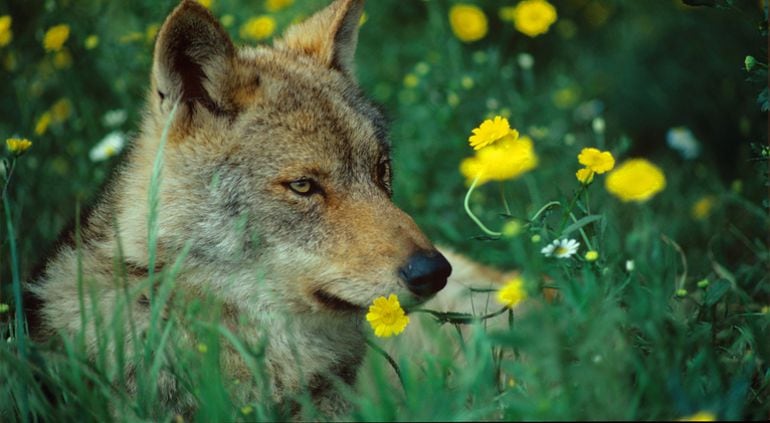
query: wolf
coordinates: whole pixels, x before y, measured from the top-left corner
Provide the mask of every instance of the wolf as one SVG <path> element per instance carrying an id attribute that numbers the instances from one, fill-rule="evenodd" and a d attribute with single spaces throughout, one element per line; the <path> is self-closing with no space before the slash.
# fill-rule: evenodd
<path id="1" fill-rule="evenodd" d="M 444 288 L 453 268 L 410 217 L 392 203 L 389 125 L 382 111 L 365 97 L 355 79 L 354 56 L 364 0 L 337 0 L 303 22 L 292 25 L 271 45 L 237 47 L 208 9 L 191 0 L 183 0 L 166 19 L 156 37 L 146 111 L 139 134 L 106 189 L 80 227 L 77 239 L 60 247 L 30 289 L 40 303 L 37 339 L 78 333 L 82 321 L 97 317 L 91 311 L 109 316 L 125 289 L 115 283 L 120 268 L 129 287 L 136 286 L 184 257 L 175 277 L 175 290 L 193 298 L 208 292 L 223 304 L 223 324 L 236 328 L 244 342 L 266 341 L 264 359 L 273 399 L 278 403 L 305 389 L 318 409 L 327 416 L 343 416 L 350 407 L 336 387 L 341 382 L 352 386 L 365 353 L 365 313 L 373 299 L 395 293 L 407 308 L 422 303 Z M 151 325 L 151 293 L 143 292 L 129 305 L 133 324 L 140 333 Z M 247 381 L 251 373 L 237 352 L 224 349 L 220 361 L 225 376 Z M 172 406 L 182 408 L 173 383 L 161 381 L 159 388 Z M 98 350 L 98 334 L 86 330 L 85 345 L 92 355 Z M 163 175 L 157 184 L 157 210 L 150 209 L 154 170 Z M 156 236 L 151 239 L 150 214 L 155 212 Z M 127 352 L 133 339 L 125 339 Z"/>

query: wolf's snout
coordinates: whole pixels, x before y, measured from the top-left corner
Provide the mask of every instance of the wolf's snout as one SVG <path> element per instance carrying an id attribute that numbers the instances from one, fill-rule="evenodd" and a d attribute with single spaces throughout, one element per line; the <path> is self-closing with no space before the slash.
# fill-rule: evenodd
<path id="1" fill-rule="evenodd" d="M 452 269 L 450 264 L 442 254 L 435 250 L 433 251 L 423 251 L 413 254 L 408 260 L 405 266 L 400 269 L 400 274 L 406 283 L 409 290 L 421 297 L 427 297 L 439 291 L 446 285 L 447 279 L 451 273 Z"/>

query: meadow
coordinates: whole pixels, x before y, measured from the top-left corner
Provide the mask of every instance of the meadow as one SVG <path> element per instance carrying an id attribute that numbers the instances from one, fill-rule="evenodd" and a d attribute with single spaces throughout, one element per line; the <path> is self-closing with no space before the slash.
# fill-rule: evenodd
<path id="1" fill-rule="evenodd" d="M 518 275 L 498 290 L 467 290 L 468 298 L 486 306 L 472 314 L 412 313 L 410 325 L 422 324 L 421 348 L 412 347 L 408 336 L 377 337 L 369 327 L 372 346 L 355 390 L 347 393 L 355 405 L 350 420 L 770 420 L 770 147 L 768 143 L 767 0 L 369 0 L 361 23 L 356 72 L 363 90 L 385 108 L 392 119 L 394 199 L 436 243 L 448 246 L 480 262 Z M 233 344 L 254 362 L 255 381 L 260 379 L 259 350 L 250 350 L 199 305 L 157 323 L 135 351 L 102 351 L 93 358 L 78 339 L 31 343 L 18 307 L 21 289 L 53 250 L 58 236 L 95 199 L 138 128 L 147 91 L 155 34 L 175 1 L 3 0 L 0 6 L 0 125 L 3 214 L 0 226 L 0 421 L 182 421 L 245 421 L 286 419 L 286 409 L 269 401 L 240 403 L 234 385 L 217 370 L 220 345 Z M 326 5 L 325 0 L 202 0 L 239 44 L 268 43 L 287 26 Z M 156 388 L 159 371 L 170 372 L 199 407 L 186 417 L 165 408 Z M 181 320 L 193 325 L 206 342 L 191 346 L 169 335 Z M 125 376 L 114 363 L 136 362 L 136 394 L 120 389 Z M 152 306 L 161 310 L 173 288 L 173 271 L 163 275 L 161 295 Z M 125 336 L 110 324 L 94 322 L 106 339 Z M 180 357 L 171 368 L 161 368 L 165 351 Z M 319 419 L 309 410 L 304 419 Z"/>

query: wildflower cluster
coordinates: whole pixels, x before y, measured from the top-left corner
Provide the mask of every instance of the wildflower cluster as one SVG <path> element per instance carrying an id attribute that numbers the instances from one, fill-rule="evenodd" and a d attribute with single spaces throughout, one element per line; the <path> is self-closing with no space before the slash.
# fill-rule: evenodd
<path id="1" fill-rule="evenodd" d="M 588 185 L 592 183 L 595 175 L 609 172 L 605 185 L 608 192 L 625 202 L 645 202 L 665 188 L 665 176 L 661 169 L 645 159 L 638 158 L 626 160 L 615 169 L 615 159 L 609 151 L 601 151 L 595 148 L 583 148 L 578 157 L 578 162 L 585 166 L 576 172 L 576 177 L 581 184 Z"/>
<path id="2" fill-rule="evenodd" d="M 514 179 L 536 167 L 538 162 L 538 158 L 531 138 L 524 136 L 518 138 L 512 135 L 508 135 L 493 145 L 484 148 L 477 152 L 475 156 L 463 160 L 460 167 L 461 172 L 471 184 L 475 179 L 479 185 L 491 181 L 502 181 Z"/>
<path id="3" fill-rule="evenodd" d="M 546 0 L 522 0 L 514 6 L 504 6 L 499 11 L 500 20 L 511 22 L 516 30 L 530 37 L 535 37 L 547 33 L 549 29 L 556 21 L 558 17 L 556 8 Z M 454 35 L 460 40 L 467 43 L 478 41 L 487 35 L 489 25 L 487 17 L 483 10 L 477 6 L 472 4 L 461 3 L 453 5 L 449 12 L 449 22 Z"/>
<path id="4" fill-rule="evenodd" d="M 45 135 L 51 125 L 60 125 L 72 116 L 72 108 L 73 110 L 72 102 L 66 98 L 62 98 L 56 102 L 47 110 L 40 115 L 34 127 L 34 133 L 39 136 Z"/>
<path id="5" fill-rule="evenodd" d="M 613 169 L 615 162 L 614 158 L 611 153 L 606 151 L 602 152 L 595 148 L 584 148 L 578 156 L 579 163 L 585 166 L 585 167 L 577 171 L 576 176 L 579 181 L 585 185 L 590 184 L 593 180 L 595 174 L 602 174 Z"/>
<path id="6" fill-rule="evenodd" d="M 531 138 L 524 136 L 520 137 L 518 131 L 510 128 L 508 120 L 500 116 L 496 116 L 492 119 L 487 119 L 473 130 L 467 142 L 477 151 L 474 156 L 463 160 L 460 166 L 460 171 L 471 184 L 474 180 L 478 184 L 483 184 L 489 181 L 502 181 L 514 179 L 536 167 L 538 163 L 538 158 Z"/>
<path id="7" fill-rule="evenodd" d="M 762 343 L 770 312 L 766 275 L 768 207 L 763 191 L 770 149 L 765 146 L 768 66 L 764 47 L 767 0 L 628 2 L 600 0 L 421 1 L 373 0 L 360 19 L 355 75 L 306 66 L 304 77 L 358 78 L 363 91 L 390 110 L 395 174 L 392 191 L 430 239 L 467 254 L 485 266 L 452 261 L 454 271 L 445 289 L 419 306 L 405 289 L 372 299 L 363 313 L 345 315 L 363 322 L 368 345 L 396 340 L 386 349 L 404 366 L 404 390 L 392 390 L 391 383 L 366 383 L 364 395 L 378 400 L 371 408 L 357 398 L 353 418 L 364 420 L 487 419 L 671 419 L 708 421 L 729 418 L 761 419 L 767 417 L 768 354 Z M 26 330 L 9 325 L 20 302 L 10 296 L 14 263 L 23 277 L 65 223 L 76 216 L 75 200 L 87 203 L 136 134 L 157 116 L 142 116 L 142 93 L 148 92 L 155 42 L 165 10 L 152 10 L 153 2 L 55 1 L 0 9 L 0 71 L 7 81 L 1 120 L 0 185 L 4 202 L 0 307 L 0 355 L 12 359 L 14 366 L 0 366 L 0 386 L 10 401 L 0 401 L 0 414 L 31 420 L 53 420 L 57 410 L 28 382 L 39 377 L 73 404 L 109 404 L 89 411 L 96 419 L 109 420 L 112 409 L 179 422 L 183 416 L 165 413 L 162 395 L 135 398 L 122 390 L 120 375 L 109 362 L 113 356 L 136 365 L 136 392 L 153 392 L 158 382 L 141 353 L 136 362 L 131 350 L 102 351 L 129 334 L 114 315 L 85 325 L 107 343 L 86 354 L 77 343 L 54 362 L 25 360 L 19 340 Z M 185 351 L 168 376 L 180 393 L 200 403 L 201 416 L 258 421 L 291 419 L 268 398 L 240 399 L 217 371 L 220 360 L 235 349 L 259 372 L 260 343 L 237 342 L 244 332 L 215 321 L 182 345 L 175 341 L 177 317 L 195 322 L 189 312 L 165 315 L 148 329 L 171 327 L 169 335 L 140 337 L 135 351 Z M 284 29 L 308 17 L 332 0 L 259 0 L 242 4 L 228 0 L 198 0 L 234 40 L 259 56 Z M 277 67 L 228 76 L 225 89 L 235 93 L 240 82 L 258 82 L 256 101 L 282 101 L 287 132 L 312 129 L 313 114 L 298 117 L 289 90 L 273 96 Z M 686 39 L 689 34 L 714 51 L 742 51 L 740 56 L 713 55 L 694 66 L 687 42 L 659 43 Z M 163 163 L 166 182 L 175 182 L 178 146 L 190 155 L 204 150 L 169 143 Z M 243 106 L 244 118 L 252 98 L 223 98 L 216 77 L 204 84 L 216 104 Z M 370 115 L 353 90 L 331 93 L 345 107 Z M 380 377 L 378 356 L 363 367 L 360 379 Z M 310 403 L 304 390 L 283 404 Z M 429 343 L 430 354 L 415 354 L 415 342 Z M 361 150 L 356 136 L 354 158 L 377 151 Z M 248 389 L 244 377 L 233 382 L 235 391 Z M 749 84 L 757 85 L 754 98 L 743 98 Z M 174 274 L 166 271 L 156 280 L 174 282 Z M 397 338 L 402 335 L 429 334 L 420 340 Z M 302 410 L 304 420 L 324 419 Z M 94 391 L 81 383 L 111 387 Z M 329 109 L 318 102 L 318 118 Z M 34 344 L 32 351 L 45 352 L 47 346 Z M 629 56 L 656 67 L 650 71 Z M 612 399 L 631 405 L 612 408 Z M 25 411 L 21 394 L 31 395 Z M 361 180 L 377 180 L 366 171 Z M 675 395 L 659 395 L 662 386 Z M 225 124 L 227 116 L 211 116 Z"/>

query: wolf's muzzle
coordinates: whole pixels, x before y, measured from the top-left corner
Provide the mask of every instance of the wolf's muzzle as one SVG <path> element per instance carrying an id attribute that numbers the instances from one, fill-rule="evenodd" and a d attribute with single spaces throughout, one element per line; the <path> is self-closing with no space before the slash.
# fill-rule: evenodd
<path id="1" fill-rule="evenodd" d="M 401 268 L 399 273 L 405 282 L 408 289 L 418 296 L 425 297 L 435 294 L 445 286 L 452 270 L 451 265 L 442 254 L 435 250 L 431 251 L 421 251 L 410 256 L 405 266 Z"/>

